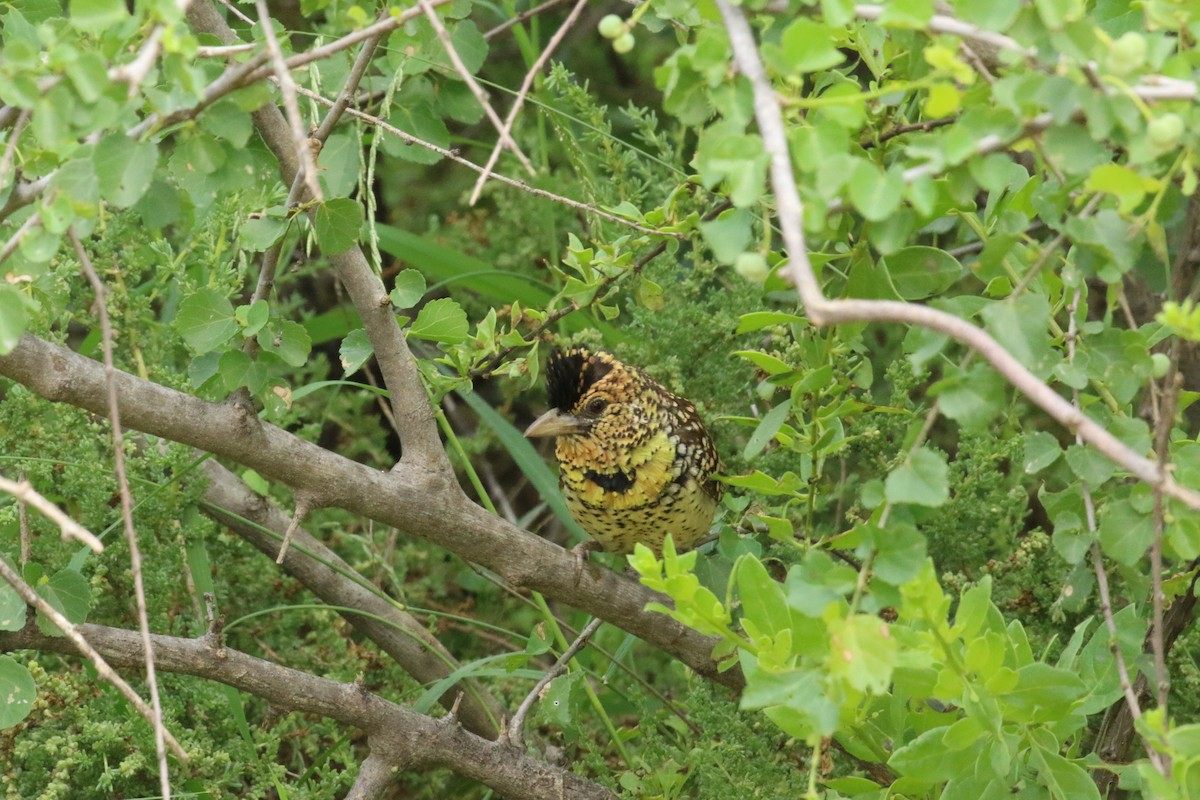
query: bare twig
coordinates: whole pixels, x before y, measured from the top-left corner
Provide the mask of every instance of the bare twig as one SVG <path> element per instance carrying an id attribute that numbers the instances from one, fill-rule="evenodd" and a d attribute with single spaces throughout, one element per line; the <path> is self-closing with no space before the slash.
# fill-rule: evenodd
<path id="1" fill-rule="evenodd" d="M 16 119 L 5 146 L 3 155 L 0 159 L 0 186 L 9 186 L 11 173 L 18 143 L 23 132 L 31 117 L 31 111 L 27 109 L 22 109 Z"/>
<path id="2" fill-rule="evenodd" d="M 89 256 L 72 228 L 68 228 L 68 234 L 83 271 L 93 288 L 100 325 L 108 409 L 114 450 L 114 465 L 118 485 L 123 523 L 130 554 L 130 565 L 133 577 L 138 618 L 143 643 L 145 668 L 154 715 L 155 742 L 159 765 L 160 787 L 164 800 L 170 799 L 170 785 L 165 744 L 166 731 L 162 721 L 162 712 L 156 676 L 143 579 L 142 560 L 132 517 L 133 504 L 124 461 L 124 437 L 121 425 L 112 349 L 113 333 L 107 310 L 107 290 L 94 269 Z"/>
<path id="3" fill-rule="evenodd" d="M 323 194 L 317 178 L 315 155 L 309 143 L 303 119 L 299 109 L 295 82 L 285 61 L 278 41 L 275 35 L 272 18 L 266 0 L 256 0 L 256 6 L 274 73 L 282 94 L 285 114 L 291 129 L 296 154 L 301 165 L 301 176 L 312 198 L 317 201 L 323 200 Z"/>
<path id="4" fill-rule="evenodd" d="M 34 211 L 12 235 L 0 250 L 0 264 L 6 260 L 16 251 L 24 237 L 30 232 L 42 224 L 40 213 Z"/>
<path id="5" fill-rule="evenodd" d="M 575 640 L 555 663 L 538 681 L 522 702 L 513 716 L 505 733 L 505 742 L 517 747 L 523 747 L 524 743 L 523 725 L 529 711 L 551 681 L 565 672 L 568 664 L 582 648 L 604 621 L 597 617 L 592 619 L 579 634 Z"/>
<path id="6" fill-rule="evenodd" d="M 998 49 L 1011 51 L 1027 58 L 1032 58 L 1037 54 L 1035 49 L 1026 47 L 1010 37 L 966 23 L 944 14 L 935 14 L 929 19 L 928 28 L 931 32 L 951 34 L 970 41 L 983 43 Z M 869 20 L 879 19 L 884 10 L 884 5 L 864 4 L 856 4 L 854 8 L 855 15 L 862 19 Z"/>
<path id="7" fill-rule="evenodd" d="M 682 238 L 681 234 L 669 233 L 653 229 L 588 204 L 528 185 L 527 183 L 497 174 L 493 176 L 494 180 L 512 186 L 535 196 L 542 197 L 645 233 L 676 238 Z M 370 123 L 410 144 L 424 147 L 456 163 L 478 172 L 483 171 L 482 167 L 458 155 L 456 151 L 446 149 L 425 141 L 397 128 L 381 118 L 349 107 L 345 113 Z M 299 93 L 327 106 L 334 102 L 303 87 L 296 87 Z"/>
<path id="8" fill-rule="evenodd" d="M 299 525 L 309 514 L 313 506 L 310 496 L 306 493 L 297 493 L 295 497 L 295 508 L 283 537 L 276 560 L 275 564 L 283 564 L 294 534 Z"/>
<path id="9" fill-rule="evenodd" d="M 17 574 L 4 560 L 0 558 L 0 576 L 20 595 L 27 605 L 34 607 L 52 621 L 79 652 L 92 663 L 100 677 L 113 685 L 138 711 L 149 724 L 163 732 L 165 740 L 179 759 L 186 763 L 189 759 L 186 752 L 174 737 L 162 727 L 159 716 L 106 661 L 83 637 L 72 623 L 44 599 Z"/>
<path id="10" fill-rule="evenodd" d="M 499 134 L 499 144 L 509 149 L 517 158 L 531 176 L 536 175 L 536 170 L 511 136 L 508 129 L 500 119 L 491 104 L 487 94 L 462 61 L 452 41 L 449 33 L 434 9 L 427 0 L 418 0 L 419 5 L 428 19 L 447 54 L 455 68 L 482 107 L 486 115 Z"/>
<path id="11" fill-rule="evenodd" d="M 567 0 L 548 0 L 537 6 L 517 14 L 513 17 L 487 31 L 484 35 L 485 40 L 490 40 L 501 33 L 518 24 L 526 20 L 564 3 Z"/>
<path id="12" fill-rule="evenodd" d="M 1087 528 L 1092 540 L 1090 552 L 1101 601 L 1101 611 L 1109 633 L 1110 647 L 1117 667 L 1120 684 L 1132 716 L 1136 720 L 1142 713 L 1119 642 L 1107 577 L 1098 543 L 1095 505 L 1089 485 L 1083 481 L 1081 488 L 1085 509 Z M 1066 333 L 1066 343 L 1069 363 L 1074 361 L 1077 342 L 1077 311 L 1082 295 L 1082 286 L 1075 289 L 1068 307 L 1068 329 Z M 1161 756 L 1146 739 L 1142 739 L 1148 755 L 1155 767 L 1162 775 L 1165 766 Z M 1079 403 L 1078 389 L 1072 389 L 1072 404 L 1078 407 Z M 1077 432 L 1076 441 L 1082 445 L 1082 440 Z"/>
<path id="13" fill-rule="evenodd" d="M 503 124 L 500 140 L 495 145 L 483 169 L 478 178 L 467 204 L 473 206 L 478 200 L 483 187 L 499 157 L 503 141 L 509 136 L 514 122 L 522 106 L 535 78 L 540 72 L 568 31 L 575 24 L 589 0 L 578 0 L 563 23 L 551 38 L 535 62 L 526 73 L 512 107 Z"/>
<path id="14" fill-rule="evenodd" d="M 73 539 L 81 542 L 97 553 L 103 552 L 104 546 L 98 538 L 35 490 L 29 482 L 23 479 L 16 482 L 0 477 L 0 490 L 12 495 L 18 499 L 23 510 L 25 504 L 31 505 L 49 519 L 60 527 L 63 540 Z"/>

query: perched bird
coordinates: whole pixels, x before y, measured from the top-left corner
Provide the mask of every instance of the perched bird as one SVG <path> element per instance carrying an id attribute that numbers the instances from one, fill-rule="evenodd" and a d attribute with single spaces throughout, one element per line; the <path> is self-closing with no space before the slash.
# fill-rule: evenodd
<path id="1" fill-rule="evenodd" d="M 695 546 L 708 531 L 724 487 L 711 476 L 719 468 L 717 451 L 692 403 L 672 393 L 641 370 L 620 361 L 610 354 L 577 347 L 551 353 L 546 367 L 549 409 L 524 432 L 527 437 L 557 436 L 555 453 L 560 469 L 560 484 L 573 517 L 594 540 L 576 549 L 580 571 L 586 550 L 599 549 L 627 555 L 639 542 L 661 554 L 665 534 L 670 533 L 679 552 Z"/>

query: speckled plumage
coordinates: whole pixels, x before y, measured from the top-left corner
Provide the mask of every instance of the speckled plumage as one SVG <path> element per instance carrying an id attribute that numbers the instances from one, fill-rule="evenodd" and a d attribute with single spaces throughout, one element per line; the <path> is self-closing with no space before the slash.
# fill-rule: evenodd
<path id="1" fill-rule="evenodd" d="M 573 517 L 605 551 L 629 554 L 640 541 L 660 554 L 665 535 L 670 532 L 679 551 L 692 547 L 707 534 L 724 487 L 710 476 L 719 468 L 717 452 L 693 404 L 673 394 L 641 370 L 625 364 L 608 353 L 576 348 L 552 352 L 547 365 L 548 398 L 553 409 L 531 426 L 527 435 L 557 435 L 555 453 L 560 469 L 560 484 Z"/>

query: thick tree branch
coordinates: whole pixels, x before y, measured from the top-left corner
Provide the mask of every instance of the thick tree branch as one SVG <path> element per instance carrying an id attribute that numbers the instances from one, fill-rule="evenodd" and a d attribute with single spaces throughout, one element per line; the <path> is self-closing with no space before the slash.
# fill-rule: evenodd
<path id="1" fill-rule="evenodd" d="M 334 607 L 355 609 L 363 613 L 340 612 L 354 627 L 388 654 L 407 672 L 421 683 L 432 683 L 445 677 L 458 667 L 454 657 L 412 616 L 384 598 L 346 562 L 300 526 L 292 533 L 292 544 L 283 561 L 282 568 L 322 600 Z M 203 498 L 203 510 L 269 557 L 274 557 L 288 523 L 287 515 L 272 502 L 256 494 L 233 473 L 210 458 L 201 466 L 209 482 Z M 498 702 L 473 682 L 464 682 L 451 688 L 441 701 L 448 709 L 456 691 L 464 692 L 459 716 L 465 727 L 480 736 L 495 738 L 504 712 Z"/>
<path id="2" fill-rule="evenodd" d="M 321 715 L 367 732 L 373 755 L 392 766 L 411 769 L 447 768 L 486 785 L 506 797 L 534 800 L 560 800 L 564 797 L 601 800 L 612 800 L 616 797 L 606 789 L 568 771 L 556 769 L 513 748 L 471 734 L 458 725 L 420 715 L 362 689 L 361 685 L 333 681 L 292 669 L 227 648 L 213 649 L 205 638 L 191 639 L 154 635 L 153 641 L 158 665 L 162 670 L 214 680 L 265 699 L 278 708 Z M 141 664 L 141 643 L 137 632 L 96 625 L 82 625 L 77 629 L 100 654 L 113 664 L 132 668 Z M 45 636 L 31 625 L 19 632 L 0 634 L 0 652 L 27 649 L 73 654 L 73 646 L 64 639 Z"/>
<path id="3" fill-rule="evenodd" d="M 716 641 L 663 616 L 644 613 L 645 604 L 669 600 L 610 570 L 587 564 L 581 582 L 574 582 L 575 559 L 562 548 L 518 528 L 478 507 L 468 499 L 452 476 L 429 471 L 403 462 L 390 474 L 347 459 L 271 425 L 247 418 L 243 407 L 209 403 L 195 397 L 119 371 L 115 375 L 122 418 L 127 426 L 237 461 L 269 478 L 322 498 L 325 505 L 336 506 L 424 538 L 464 558 L 493 570 L 513 586 L 531 589 L 599 617 L 668 652 L 710 680 L 738 689 L 744 678 L 735 670 L 719 673 L 710 653 Z M 0 357 L 0 375 L 16 380 L 47 400 L 67 403 L 102 415 L 106 412 L 103 365 L 27 333 L 9 355 Z"/>

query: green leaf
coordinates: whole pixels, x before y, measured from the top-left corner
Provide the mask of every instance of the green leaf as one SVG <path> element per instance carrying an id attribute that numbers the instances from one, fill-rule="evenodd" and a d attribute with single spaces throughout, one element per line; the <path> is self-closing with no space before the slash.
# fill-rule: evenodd
<path id="1" fill-rule="evenodd" d="M 275 354 L 290 366 L 299 367 L 306 363 L 311 349 L 311 340 L 306 329 L 298 323 L 288 320 L 273 324 L 258 332 L 257 339 L 263 351 Z"/>
<path id="2" fill-rule="evenodd" d="M 694 166 L 706 188 L 714 189 L 723 182 L 727 183 L 730 197 L 736 208 L 746 208 L 756 203 L 763 194 L 768 160 L 760 137 L 756 134 L 742 133 L 741 126 L 729 121 L 723 121 L 710 126 L 702 132 L 693 161 Z"/>
<path id="3" fill-rule="evenodd" d="M 266 250 L 282 238 L 288 227 L 288 222 L 280 218 L 264 215 L 249 220 L 243 224 L 239 230 L 239 243 L 243 249 L 252 252 L 261 252 Z"/>
<path id="4" fill-rule="evenodd" d="M 875 163 L 859 158 L 850 177 L 848 197 L 865 218 L 870 221 L 882 221 L 894 214 L 900 206 L 904 191 L 904 183 L 899 174 L 891 171 L 885 173 Z"/>
<path id="5" fill-rule="evenodd" d="M 121 133 L 112 133 L 98 142 L 92 155 L 93 162 L 101 194 L 108 202 L 119 208 L 128 208 L 138 201 L 150 186 L 158 161 L 157 145 L 150 141 L 136 141 Z"/>
<path id="6" fill-rule="evenodd" d="M 1063 452 L 1057 440 L 1052 434 L 1042 431 L 1024 434 L 1023 446 L 1024 458 L 1024 472 L 1030 475 L 1034 474 L 1052 465 Z"/>
<path id="7" fill-rule="evenodd" d="M 119 24 L 127 19 L 129 15 L 123 0 L 71 0 L 67 17 L 71 25 L 78 30 L 87 33 L 99 34 L 111 27 Z"/>
<path id="8" fill-rule="evenodd" d="M 876 578 L 896 586 L 902 585 L 919 574 L 924 564 L 926 556 L 926 539 L 912 525 L 892 520 L 884 530 L 866 525 L 863 530 L 870 533 L 877 553 L 871 570 Z"/>
<path id="9" fill-rule="evenodd" d="M 18 289 L 6 283 L 0 282 L 0 356 L 7 355 L 17 346 L 28 325 L 28 317 L 23 300 Z"/>
<path id="10" fill-rule="evenodd" d="M 215 289 L 205 287 L 199 290 L 181 303 L 173 325 L 190 347 L 198 353 L 203 353 L 217 348 L 224 344 L 237 333 L 238 328 L 231 301 Z"/>
<path id="11" fill-rule="evenodd" d="M 425 278 L 417 269 L 405 269 L 396 276 L 394 287 L 388 296 L 396 309 L 406 309 L 415 306 L 427 291 Z"/>
<path id="12" fill-rule="evenodd" d="M 247 337 L 255 336 L 266 324 L 269 320 L 269 305 L 265 299 L 259 299 L 250 304 L 238 306 L 235 310 L 235 319 L 243 328 L 243 335 Z"/>
<path id="13" fill-rule="evenodd" d="M 1026 293 L 1011 300 L 990 304 L 981 310 L 988 332 L 1015 357 L 1040 378 L 1045 378 L 1060 358 L 1051 346 L 1047 330 L 1050 314 L 1049 302 L 1042 294 Z"/>
<path id="14" fill-rule="evenodd" d="M 5 582 L 0 582 L 0 631 L 18 631 L 24 627 L 26 616 L 26 606 L 23 599 L 12 586 Z M 15 565 L 1 553 L 0 559 L 11 568 L 15 570 Z"/>
<path id="15" fill-rule="evenodd" d="M 1078 477 L 1088 483 L 1091 488 L 1095 488 L 1109 479 L 1114 474 L 1116 467 L 1115 463 L 1090 446 L 1074 444 L 1068 447 L 1065 452 L 1066 462 Z"/>
<path id="16" fill-rule="evenodd" d="M 1019 680 L 1016 688 L 1004 696 L 1004 703 L 1012 709 L 1018 709 L 1030 715 L 1030 720 L 1053 721 L 1066 717 L 1071 711 L 1076 700 L 1083 696 L 1086 688 L 1084 682 L 1074 671 L 1052 666 L 1039 661 L 1022 667 L 1018 671 Z"/>
<path id="17" fill-rule="evenodd" d="M 1098 531 L 1101 548 L 1104 553 L 1118 563 L 1127 566 L 1135 564 L 1141 559 L 1153 540 L 1153 525 L 1150 515 L 1138 511 L 1128 499 L 1121 499 L 1101 507 Z"/>
<path id="18" fill-rule="evenodd" d="M 339 350 L 339 357 L 345 377 L 355 374 L 373 354 L 373 348 L 365 329 L 356 329 L 348 334 L 344 339 Z"/>
<path id="19" fill-rule="evenodd" d="M 834 31 L 830 26 L 807 19 L 797 19 L 783 31 L 778 46 L 763 45 L 763 56 L 778 70 L 799 73 L 818 72 L 827 70 L 841 63 L 846 58 L 837 47 L 837 38 Z"/>
<path id="20" fill-rule="evenodd" d="M 427 101 L 421 100 L 394 106 L 388 120 L 391 125 L 410 135 L 447 150 L 450 143 L 450 134 L 442 118 Z M 421 164 L 435 164 L 443 157 L 439 153 L 422 146 L 409 144 L 393 136 L 385 136 L 382 141 L 382 148 L 388 155 Z"/>
<path id="21" fill-rule="evenodd" d="M 803 317 L 791 313 L 767 311 L 763 312 L 751 312 L 740 316 L 738 325 L 735 334 L 740 334 L 750 332 L 777 325 L 784 325 L 805 322 Z"/>
<path id="22" fill-rule="evenodd" d="M 743 455 L 745 459 L 752 459 L 760 453 L 773 439 L 787 418 L 790 411 L 791 403 L 790 397 L 770 410 L 763 418 L 747 442 Z"/>
<path id="23" fill-rule="evenodd" d="M 909 503 L 935 507 L 943 505 L 949 499 L 949 469 L 944 457 L 940 454 L 923 447 L 914 452 L 906 462 L 890 473 L 885 483 L 885 496 L 890 503 Z"/>
<path id="24" fill-rule="evenodd" d="M 1090 192 L 1104 192 L 1116 196 L 1119 202 L 1118 211 L 1124 215 L 1132 211 L 1142 202 L 1148 191 L 1154 191 L 1158 185 L 1158 181 L 1144 177 L 1129 167 L 1120 164 L 1107 163 L 1093 168 L 1084 187 Z"/>
<path id="25" fill-rule="evenodd" d="M 699 223 L 699 229 L 712 250 L 715 257 L 721 264 L 732 264 L 753 240 L 752 222 L 754 218 L 749 212 L 736 208 L 725 211 L 712 221 Z"/>
<path id="26" fill-rule="evenodd" d="M 1080 19 L 1084 12 L 1084 5 L 1083 0 L 1035 0 L 1035 6 L 1047 28 L 1054 30 L 1061 30 L 1067 23 Z"/>
<path id="27" fill-rule="evenodd" d="M 883 260 L 894 287 L 902 299 L 911 301 L 920 300 L 944 292 L 963 276 L 963 268 L 959 261 L 944 250 L 923 246 L 910 246 L 889 254 Z"/>
<path id="28" fill-rule="evenodd" d="M 959 423 L 965 431 L 977 431 L 985 429 L 1006 404 L 1008 385 L 990 365 L 981 363 L 972 365 L 965 370 L 960 370 L 956 367 L 946 367 L 947 377 L 930 386 L 930 393 L 938 398 L 942 413 Z"/>
<path id="29" fill-rule="evenodd" d="M 346 251 L 358 241 L 360 229 L 364 220 L 363 208 L 356 201 L 346 198 L 336 198 L 322 203 L 315 212 L 314 229 L 318 244 L 325 255 L 334 255 Z"/>
<path id="30" fill-rule="evenodd" d="M 1031 752 L 1030 763 L 1035 766 L 1041 785 L 1049 789 L 1051 796 L 1059 800 L 1099 800 L 1100 796 L 1096 783 L 1085 769 L 1075 762 L 1067 760 L 1057 753 L 1040 747 L 1032 747 Z"/>
<path id="31" fill-rule="evenodd" d="M 451 344 L 459 344 L 465 341 L 469 334 L 469 323 L 465 312 L 457 302 L 450 298 L 440 298 L 427 303 L 420 311 L 416 319 L 408 331 L 409 336 Z"/>
<path id="32" fill-rule="evenodd" d="M 776 637 L 783 631 L 790 630 L 790 614 L 781 586 L 773 580 L 760 560 L 752 556 L 744 555 L 738 561 L 735 567 L 736 581 L 745 619 L 751 621 L 758 630 L 771 637 Z"/>
<path id="33" fill-rule="evenodd" d="M 931 728 L 894 751 L 888 761 L 888 766 L 900 774 L 917 779 L 923 782 L 934 783 L 946 780 L 953 776 L 962 768 L 970 764 L 977 754 L 971 752 L 970 761 L 962 755 L 967 751 L 952 751 L 942 742 L 949 730 L 949 726 Z"/>
<path id="34" fill-rule="evenodd" d="M 87 579 L 75 569 L 63 569 L 51 575 L 49 579 L 36 587 L 38 594 L 72 623 L 79 624 L 85 623 L 91 604 L 91 587 Z M 60 635 L 58 627 L 39 612 L 37 621 L 40 630 L 47 635 L 55 636 Z"/>
<path id="35" fill-rule="evenodd" d="M 26 718 L 30 713 L 37 694 L 36 684 L 28 669 L 9 656 L 0 656 L 0 697 L 5 700 L 0 705 L 0 730 L 13 727 Z"/>
<path id="36" fill-rule="evenodd" d="M 856 690 L 878 694 L 886 692 L 891 682 L 892 672 L 897 662 L 897 644 L 888 624 L 875 615 L 857 614 L 847 619 L 836 619 L 828 621 L 830 640 L 829 670 L 832 674 L 840 677 Z"/>

